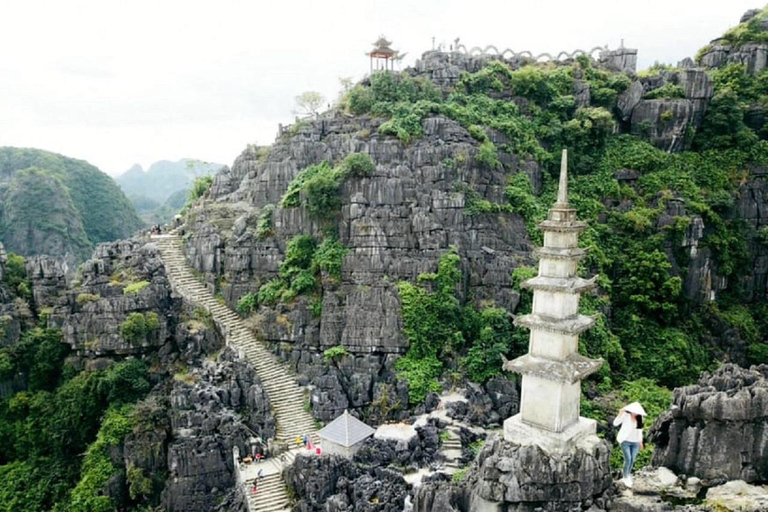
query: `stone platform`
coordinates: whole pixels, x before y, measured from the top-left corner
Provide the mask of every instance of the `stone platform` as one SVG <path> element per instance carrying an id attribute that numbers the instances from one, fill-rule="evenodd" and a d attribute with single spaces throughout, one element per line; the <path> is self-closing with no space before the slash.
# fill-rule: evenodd
<path id="1" fill-rule="evenodd" d="M 584 443 L 590 444 L 600 440 L 596 436 L 596 420 L 580 417 L 578 421 L 560 433 L 549 432 L 538 427 L 532 426 L 523 422 L 521 413 L 504 420 L 504 440 L 522 446 L 537 445 L 547 452 L 553 453 L 570 451 L 577 445 Z M 587 439 L 594 436 L 593 440 Z"/>

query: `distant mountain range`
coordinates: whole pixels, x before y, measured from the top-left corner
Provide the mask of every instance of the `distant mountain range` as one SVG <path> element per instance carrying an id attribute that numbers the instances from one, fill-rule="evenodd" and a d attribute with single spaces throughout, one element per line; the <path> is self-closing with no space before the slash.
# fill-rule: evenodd
<path id="1" fill-rule="evenodd" d="M 131 201 L 145 222 L 151 224 L 168 222 L 186 203 L 187 194 L 195 179 L 201 176 L 213 174 L 224 166 L 220 164 L 212 163 L 191 159 L 183 159 L 175 162 L 164 160 L 153 163 L 146 172 L 141 165 L 136 164 L 115 179 L 118 184 Z"/>
<path id="2" fill-rule="evenodd" d="M 0 239 L 8 250 L 25 256 L 43 254 L 65 258 L 73 264 L 88 258 L 96 244 L 128 237 L 143 225 L 132 204 L 109 176 L 87 162 L 37 149 L 0 147 Z"/>

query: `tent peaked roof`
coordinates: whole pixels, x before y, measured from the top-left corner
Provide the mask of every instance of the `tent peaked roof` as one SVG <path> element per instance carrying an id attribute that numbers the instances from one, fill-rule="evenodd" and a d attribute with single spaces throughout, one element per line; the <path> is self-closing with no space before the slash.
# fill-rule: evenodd
<path id="1" fill-rule="evenodd" d="M 318 435 L 322 438 L 346 447 L 350 447 L 371 436 L 376 430 L 351 415 L 345 410 L 343 414 L 338 417 L 318 432 Z"/>

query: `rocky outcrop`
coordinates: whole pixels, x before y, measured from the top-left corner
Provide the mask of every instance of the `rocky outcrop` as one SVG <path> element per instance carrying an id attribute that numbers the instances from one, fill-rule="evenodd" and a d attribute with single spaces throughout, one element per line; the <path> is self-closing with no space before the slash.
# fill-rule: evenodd
<path id="1" fill-rule="evenodd" d="M 468 382 L 465 394 L 467 400 L 449 402 L 446 407 L 447 414 L 454 419 L 464 420 L 472 424 L 489 426 L 501 424 L 505 419 L 519 413 L 520 399 L 518 384 L 504 377 L 494 377 L 483 385 Z"/>
<path id="2" fill-rule="evenodd" d="M 751 43 L 738 46 L 733 46 L 726 44 L 721 44 L 720 40 L 717 39 L 712 42 L 707 50 L 702 53 L 699 60 L 700 64 L 708 68 L 717 68 L 722 67 L 730 63 L 737 63 L 744 64 L 748 73 L 756 75 L 768 67 L 768 44 L 762 43 Z"/>
<path id="3" fill-rule="evenodd" d="M 470 510 L 485 510 L 489 511 L 514 510 L 519 511 L 548 510 L 557 511 L 578 508 L 600 495 L 611 485 L 609 458 L 611 449 L 609 443 L 592 436 L 573 446 L 569 452 L 551 454 L 534 444 L 525 446 L 509 442 L 499 437 L 491 438 L 479 453 L 467 476 L 467 485 L 471 489 Z"/>
<path id="4" fill-rule="evenodd" d="M 357 467 L 351 462 L 341 457 L 324 455 L 320 457 L 306 456 L 298 456 L 293 465 L 285 470 L 285 480 L 299 498 L 294 510 L 300 512 L 372 512 L 376 511 L 393 512 L 401 512 L 408 494 L 405 481 L 399 473 L 390 469 L 376 467 L 366 470 Z"/>
<path id="5" fill-rule="evenodd" d="M 60 296 L 67 291 L 67 274 L 72 271 L 64 260 L 48 256 L 33 256 L 26 259 L 26 268 L 27 276 L 30 280 L 32 284 L 32 290 L 34 301 L 38 311 L 58 305 Z"/>
<path id="6" fill-rule="evenodd" d="M 61 305 L 55 308 L 50 318 L 51 325 L 61 327 L 65 342 L 81 354 L 98 355 L 114 355 L 139 354 L 163 345 L 174 330 L 174 319 L 180 310 L 180 301 L 172 299 L 170 286 L 156 248 L 145 240 L 138 238 L 99 245 L 92 258 L 83 264 L 81 284 L 69 292 Z M 149 314 L 154 313 L 157 317 L 158 326 L 147 331 L 146 335 L 128 339 L 121 335 L 120 328 L 131 313 Z M 127 287 L 134 285 L 135 291 Z"/>
<path id="7" fill-rule="evenodd" d="M 732 364 L 725 364 L 713 373 L 704 373 L 696 385 L 676 389 L 671 409 L 659 417 L 651 432 L 651 438 L 655 441 L 654 464 L 662 465 L 682 474 L 696 476 L 710 483 L 719 483 L 739 479 L 749 482 L 768 482 L 768 365 L 754 366 L 748 370 Z"/>
<path id="8" fill-rule="evenodd" d="M 735 211 L 738 218 L 744 221 L 755 229 L 753 233 L 757 233 L 761 230 L 768 230 L 768 166 L 754 166 L 749 169 L 748 179 L 740 183 L 736 198 Z M 768 300 L 768 244 L 754 236 L 750 236 L 747 242 L 752 259 L 751 263 L 752 267 L 751 271 L 742 276 L 742 287 L 747 298 L 752 301 Z"/>
<path id="9" fill-rule="evenodd" d="M 354 458 L 355 462 L 366 467 L 386 467 L 392 464 L 412 470 L 427 466 L 435 461 L 439 448 L 440 441 L 439 437 L 440 429 L 435 420 L 430 420 L 426 425 L 415 428 L 417 435 L 412 437 L 407 441 L 402 440 L 398 441 L 390 439 L 381 439 L 374 437 L 367 439 Z"/>
<path id="10" fill-rule="evenodd" d="M 167 440 L 167 468 L 168 476 L 162 495 L 162 504 L 166 511 L 211 511 L 225 493 L 236 485 L 233 450 L 236 445 L 241 453 L 248 453 L 250 437 L 260 436 L 265 440 L 274 436 L 275 422 L 270 412 L 268 398 L 252 368 L 227 348 L 216 361 L 204 360 L 202 367 L 189 370 L 186 374 L 176 376 L 168 399 L 169 407 L 167 419 L 170 430 Z"/>
<path id="11" fill-rule="evenodd" d="M 322 236 L 321 225 L 302 208 L 283 208 L 278 205 L 290 181 L 304 168 L 324 160 L 338 162 L 351 152 L 368 152 L 377 166 L 371 177 L 348 179 L 340 189 L 341 209 L 334 221 L 341 242 L 349 249 L 342 266 L 340 281 L 322 279 L 321 315 L 311 315 L 312 298 L 300 297 L 288 304 L 260 308 L 249 320 L 255 330 L 316 387 L 311 400 L 316 416 L 329 421 L 348 408 L 363 408 L 385 396 L 391 405 L 400 402 L 395 417 L 408 407 L 406 394 L 393 377 L 394 362 L 408 348 L 402 329 L 397 281 L 415 279 L 420 273 L 435 272 L 439 258 L 452 246 L 457 246 L 466 280 L 459 292 L 480 304 L 494 304 L 512 311 L 519 299 L 512 287 L 510 271 L 530 259 L 530 245 L 522 218 L 510 213 L 467 215 L 468 198 L 460 186 L 465 183 L 483 199 L 501 204 L 509 175 L 516 172 L 541 173 L 537 165 L 501 151 L 499 168 L 487 169 L 474 161 L 478 143 L 460 125 L 439 116 L 425 119 L 423 137 L 409 145 L 377 132 L 380 120 L 347 117 L 336 111 L 300 126 L 292 136 L 280 139 L 266 156 L 247 149 L 230 169 L 217 176 L 210 195 L 216 202 L 192 211 L 187 222 L 184 248 L 188 261 L 203 275 L 211 290 L 218 290 L 232 308 L 246 292 L 253 292 L 277 274 L 287 241 L 299 233 Z M 255 231 L 259 213 L 269 205 L 275 205 L 272 215 L 272 235 L 261 240 Z M 342 344 L 350 353 L 331 368 L 324 362 L 323 351 Z"/>
<path id="12" fill-rule="evenodd" d="M 690 134 L 700 127 L 708 104 L 714 93 L 714 82 L 704 70 L 691 68 L 670 71 L 664 70 L 657 75 L 643 78 L 631 85 L 618 99 L 618 108 L 622 115 L 622 120 L 629 120 L 631 134 L 646 138 L 658 148 L 673 152 L 678 152 L 689 148 L 691 141 Z M 678 86 L 682 89 L 683 98 L 642 99 L 643 96 L 664 86 Z"/>

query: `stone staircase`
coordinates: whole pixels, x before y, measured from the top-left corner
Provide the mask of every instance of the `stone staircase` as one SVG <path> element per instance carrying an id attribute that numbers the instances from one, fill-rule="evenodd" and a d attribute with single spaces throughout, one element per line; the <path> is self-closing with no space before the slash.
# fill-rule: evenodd
<path id="1" fill-rule="evenodd" d="M 445 458 L 445 464 L 442 471 L 450 475 L 451 475 L 459 471 L 460 467 L 460 461 L 462 453 L 462 448 L 460 435 L 457 427 L 450 425 L 444 430 L 450 436 L 441 443 L 440 451 Z"/>
<path id="2" fill-rule="evenodd" d="M 280 474 L 273 474 L 263 478 L 256 493 L 252 493 L 253 482 L 248 482 L 246 485 L 248 508 L 250 511 L 273 512 L 291 510 L 289 499 L 285 491 L 285 485 Z"/>
<path id="3" fill-rule="evenodd" d="M 288 365 L 278 360 L 261 342 L 257 340 L 239 316 L 217 300 L 207 287 L 198 281 L 189 269 L 181 249 L 181 238 L 173 234 L 152 236 L 158 247 L 173 289 L 187 300 L 209 311 L 214 321 L 225 336 L 227 345 L 235 349 L 253 365 L 269 397 L 272 409 L 277 421 L 276 442 L 294 447 L 296 438 L 304 434 L 309 434 L 316 445 L 319 441 L 314 419 L 304 408 L 305 392 L 296 382 L 296 375 Z M 266 474 L 256 494 L 252 493 L 252 477 L 243 483 L 251 512 L 265 512 L 283 510 L 290 510 L 289 501 L 281 474 L 282 467 L 291 463 L 295 455 L 287 451 L 282 458 L 271 460 L 272 471 Z"/>

